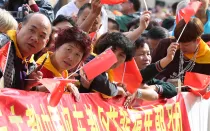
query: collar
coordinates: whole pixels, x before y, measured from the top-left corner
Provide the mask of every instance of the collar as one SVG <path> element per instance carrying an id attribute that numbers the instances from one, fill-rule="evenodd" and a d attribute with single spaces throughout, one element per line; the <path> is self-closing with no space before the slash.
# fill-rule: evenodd
<path id="1" fill-rule="evenodd" d="M 210 64 L 210 48 L 201 38 L 199 44 L 198 42 L 199 46 L 198 53 L 197 52 L 196 61 L 194 62 L 201 64 Z M 188 59 L 192 59 L 193 55 L 194 57 L 194 52 L 193 54 L 184 54 Z"/>
<path id="2" fill-rule="evenodd" d="M 59 71 L 52 65 L 51 61 L 52 60 L 48 57 L 43 66 L 54 74 L 55 77 L 60 77 L 67 78 L 68 76 L 68 72 L 69 71 L 65 70 L 61 73 L 63 74 L 59 73 Z M 49 56 L 54 53 L 52 52 L 48 52 L 44 54 L 37 60 L 37 62 L 36 63 L 40 65 L 41 65 L 41 64 L 46 57 L 48 53 L 49 55 Z"/>
<path id="3" fill-rule="evenodd" d="M 15 46 L 16 54 L 18 58 L 23 59 L 21 60 L 27 63 L 29 62 L 30 63 L 34 62 L 34 55 L 31 56 L 29 61 L 27 61 L 27 57 L 23 57 L 18 47 L 17 43 L 16 34 L 16 30 L 9 30 L 7 33 L 7 34 L 13 42 Z"/>

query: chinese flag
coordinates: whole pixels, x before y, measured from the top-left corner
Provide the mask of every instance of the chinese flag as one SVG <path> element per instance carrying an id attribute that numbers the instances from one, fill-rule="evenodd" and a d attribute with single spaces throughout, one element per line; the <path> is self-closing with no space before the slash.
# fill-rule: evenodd
<path id="1" fill-rule="evenodd" d="M 183 18 L 180 14 L 180 13 L 179 11 L 176 15 L 176 24 L 178 24 L 180 20 L 184 19 Z"/>
<path id="2" fill-rule="evenodd" d="M 188 72 L 185 74 L 184 85 L 191 86 L 191 90 L 194 94 L 198 95 L 202 95 L 202 96 L 206 93 L 206 89 L 207 87 L 210 83 L 210 76 L 202 74 L 190 72 Z"/>
<path id="3" fill-rule="evenodd" d="M 140 86 L 142 82 L 142 77 L 138 68 L 134 59 L 128 62 L 126 62 L 126 68 L 125 70 L 123 83 L 126 85 L 126 89 L 131 93 L 134 93 Z M 123 64 L 118 67 L 114 69 L 113 70 L 113 77 L 115 78 L 113 78 L 115 82 L 120 82 L 121 84 L 122 80 L 124 69 L 125 64 Z"/>
<path id="4" fill-rule="evenodd" d="M 85 65 L 84 65 L 83 69 L 88 79 L 88 80 L 92 80 L 93 79 L 97 76 L 111 68 L 111 66 L 115 64 L 117 61 L 117 59 L 115 55 L 111 49 L 112 48 L 105 50 L 104 52 L 97 56 L 92 60 Z"/>
<path id="5" fill-rule="evenodd" d="M 65 85 L 66 87 L 67 83 L 74 83 L 78 81 L 74 79 L 58 79 L 46 78 L 42 78 L 44 79 L 40 79 L 39 82 L 47 88 L 51 94 L 49 102 L 50 106 L 54 107 L 57 106 L 57 105 L 59 102 L 61 98 L 64 93 Z"/>
<path id="6" fill-rule="evenodd" d="M 189 5 L 179 11 L 179 13 L 185 21 L 187 24 L 189 22 L 192 16 L 194 16 L 200 7 L 202 3 L 199 1 L 194 1 L 196 2 L 191 2 L 188 4 Z"/>
<path id="7" fill-rule="evenodd" d="M 127 1 L 128 0 L 101 0 L 101 4 L 109 4 L 110 5 L 123 3 Z"/>
<path id="8" fill-rule="evenodd" d="M 96 38 L 96 32 L 93 32 L 89 34 L 89 36 L 91 39 L 92 40 Z"/>

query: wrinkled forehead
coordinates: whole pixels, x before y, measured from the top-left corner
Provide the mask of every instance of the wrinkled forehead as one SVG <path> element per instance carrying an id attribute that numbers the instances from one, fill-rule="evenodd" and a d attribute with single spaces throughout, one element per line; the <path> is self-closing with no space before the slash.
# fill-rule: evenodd
<path id="1" fill-rule="evenodd" d="M 26 25 L 27 25 L 27 28 L 35 28 L 41 31 L 46 33 L 46 35 L 50 35 L 51 31 L 52 26 L 51 28 L 51 22 L 50 24 L 49 20 L 40 18 L 41 19 L 39 19 L 35 17 L 34 18 L 32 17 L 28 22 Z"/>

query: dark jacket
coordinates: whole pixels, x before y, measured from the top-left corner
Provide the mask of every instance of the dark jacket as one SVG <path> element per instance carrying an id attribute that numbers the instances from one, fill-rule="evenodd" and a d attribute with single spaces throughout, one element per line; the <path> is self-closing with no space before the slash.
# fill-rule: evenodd
<path id="1" fill-rule="evenodd" d="M 27 75 L 27 69 L 29 73 L 35 69 L 36 67 L 36 63 L 34 62 L 30 63 L 29 62 L 27 66 L 18 56 L 17 58 L 15 46 L 14 44 L 7 35 L 3 34 L 0 34 L 0 39 L 2 40 L 0 43 L 0 52 L 5 52 L 0 54 L 1 62 L 1 66 L 0 66 L 4 79 L 4 87 L 11 88 L 21 89 L 24 90 L 25 84 L 25 80 L 28 76 Z M 2 49 L 7 46 L 8 46 L 8 49 L 3 51 Z M 1 61 L 5 61 L 7 62 L 3 62 Z"/>
<path id="2" fill-rule="evenodd" d="M 105 72 L 94 78 L 94 79 L 91 84 L 89 88 L 89 89 L 84 88 L 81 84 L 79 89 L 80 93 L 88 93 L 94 91 L 100 92 L 101 93 L 107 96 L 116 96 L 118 92 L 117 87 L 117 85 L 109 81 L 109 80 Z M 149 82 L 151 83 L 153 82 L 158 84 L 162 83 L 159 81 L 157 82 L 152 79 L 161 71 L 158 67 L 159 63 L 159 62 L 154 63 L 156 64 L 152 64 L 150 65 L 146 68 L 142 70 L 141 69 L 141 74 L 143 78 L 143 82 L 141 83 L 145 83 Z M 96 57 L 94 55 L 90 55 L 87 59 L 86 62 L 88 62 Z M 168 87 L 168 86 L 166 83 L 167 87 L 163 86 L 164 89 Z M 165 92 L 164 93 L 165 95 Z"/>
<path id="3" fill-rule="evenodd" d="M 174 57 L 173 61 L 166 67 L 164 71 L 163 71 L 159 74 L 158 74 L 157 78 L 160 79 L 165 80 L 165 81 L 169 79 L 173 78 L 173 74 L 177 74 L 179 71 L 180 54 L 180 50 L 177 50 Z M 157 47 L 154 51 L 152 55 L 152 62 L 154 62 L 158 61 L 164 57 L 165 57 L 167 53 L 167 49 L 173 41 L 174 43 L 175 41 L 175 39 L 168 38 L 160 41 L 159 45 Z M 201 64 L 195 63 L 195 65 L 191 72 L 194 72 L 203 74 L 210 75 L 210 64 Z M 186 62 L 184 62 L 183 68 L 185 68 L 188 63 Z"/>
<path id="4" fill-rule="evenodd" d="M 44 14 L 49 18 L 51 22 L 54 20 L 54 12 L 52 6 L 45 0 L 35 0 L 36 3 L 39 8 L 39 12 L 43 13 Z M 5 4 L 6 7 L 5 8 L 6 10 L 11 11 L 18 11 L 19 6 L 20 7 L 22 7 L 23 4 L 28 4 L 28 0 L 9 0 L 8 3 Z"/>

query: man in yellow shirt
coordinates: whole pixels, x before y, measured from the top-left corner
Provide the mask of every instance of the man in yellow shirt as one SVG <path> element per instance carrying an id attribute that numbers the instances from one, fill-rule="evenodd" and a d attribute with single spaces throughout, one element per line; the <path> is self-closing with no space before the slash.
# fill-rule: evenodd
<path id="1" fill-rule="evenodd" d="M 49 20 L 45 15 L 38 13 L 28 14 L 24 19 L 23 22 L 19 24 L 18 30 L 11 30 L 7 32 L 7 35 L 3 34 L 0 34 L 0 40 L 1 38 L 0 45 L 0 69 L 2 70 L 4 81 L 4 87 L 20 89 L 24 90 L 33 86 L 37 84 L 36 81 L 34 81 L 26 82 L 25 79 L 30 78 L 37 79 L 42 77 L 42 73 L 38 71 L 32 71 L 35 69 L 36 65 L 31 56 L 39 51 L 44 48 L 49 40 L 49 37 L 51 33 L 51 24 Z"/>

